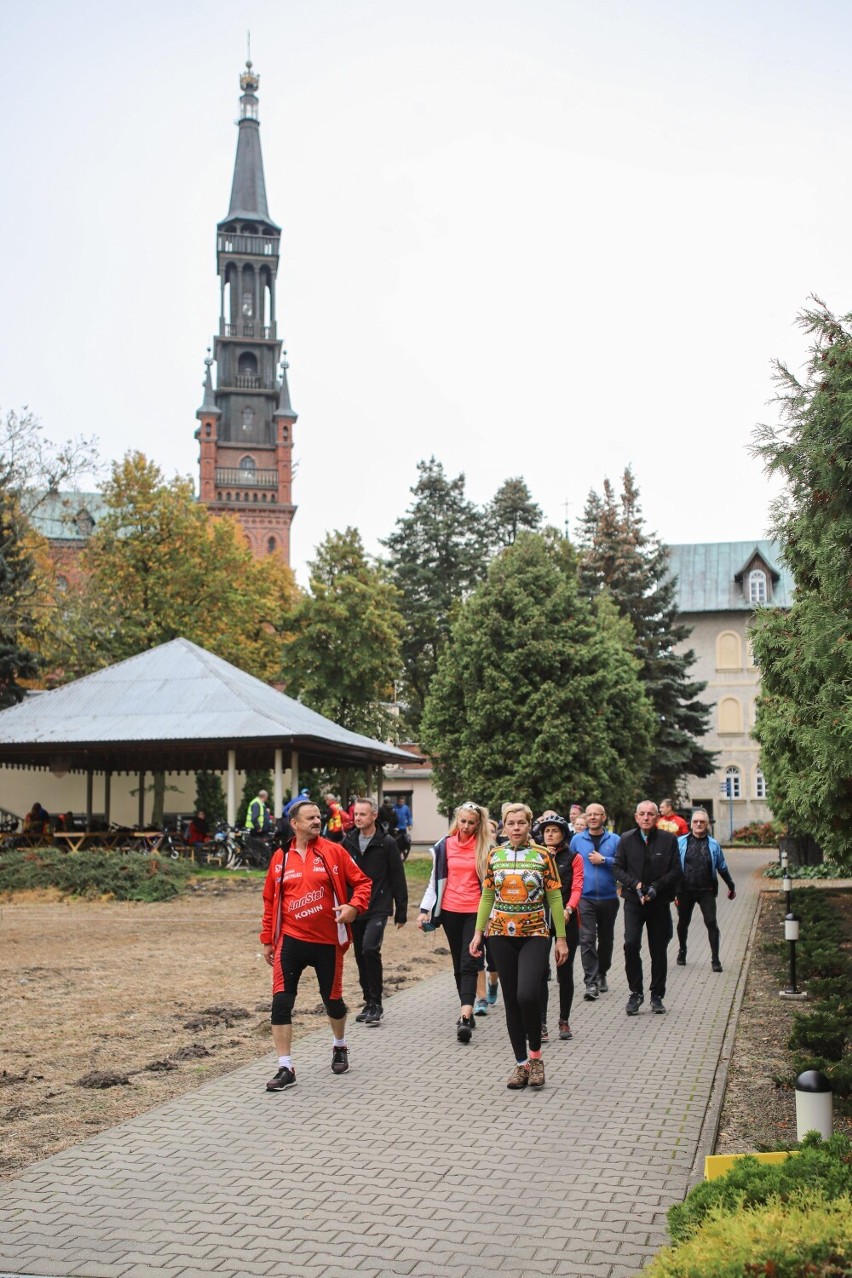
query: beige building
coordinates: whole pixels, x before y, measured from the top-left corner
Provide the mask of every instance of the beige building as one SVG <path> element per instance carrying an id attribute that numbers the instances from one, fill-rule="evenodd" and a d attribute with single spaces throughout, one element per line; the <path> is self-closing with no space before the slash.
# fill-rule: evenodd
<path id="1" fill-rule="evenodd" d="M 678 579 L 678 612 L 681 619 L 693 632 L 681 648 L 694 650 L 697 660 L 690 674 L 708 684 L 700 699 L 712 706 L 709 730 L 701 744 L 718 754 L 716 772 L 708 778 L 686 778 L 683 806 L 705 805 L 714 819 L 716 836 L 727 840 L 732 830 L 751 822 L 771 820 L 771 800 L 760 765 L 760 748 L 752 736 L 760 678 L 749 640 L 749 627 L 756 608 L 765 604 L 785 608 L 791 607 L 794 584 L 790 572 L 780 561 L 778 542 L 765 541 L 675 545 L 670 548 L 672 572 Z"/>
<path id="2" fill-rule="evenodd" d="M 412 754 L 411 763 L 386 764 L 383 770 L 383 797 L 389 797 L 394 803 L 401 796 L 412 811 L 412 846 L 414 851 L 426 851 L 447 832 L 448 824 L 438 809 L 438 798 L 432 783 L 433 771 L 431 761 L 424 756 L 416 744 L 402 743 L 400 748 Z"/>

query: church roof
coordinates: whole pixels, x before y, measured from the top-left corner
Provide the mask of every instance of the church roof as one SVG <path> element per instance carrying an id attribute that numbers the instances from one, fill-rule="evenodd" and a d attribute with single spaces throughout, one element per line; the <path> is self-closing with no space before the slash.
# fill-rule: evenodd
<path id="1" fill-rule="evenodd" d="M 268 753 L 277 747 L 294 748 L 307 757 L 356 764 L 390 761 L 411 762 L 409 753 L 341 726 L 186 639 L 179 638 L 48 692 L 30 695 L 20 704 L 0 712 L 0 763 L 47 767 L 51 758 L 68 755 L 70 770 L 82 767 L 128 771 L 141 766 L 172 770 L 222 766 L 228 749 Z"/>
<path id="2" fill-rule="evenodd" d="M 677 579 L 677 608 L 679 613 L 741 611 L 754 612 L 754 604 L 749 601 L 748 583 L 743 578 L 757 555 L 770 575 L 771 583 L 768 604 L 788 609 L 793 603 L 794 580 L 789 570 L 781 561 L 781 545 L 776 540 L 757 541 L 684 544 L 669 546 L 671 572 Z"/>
<path id="3" fill-rule="evenodd" d="M 32 501 L 24 501 L 30 521 L 37 532 L 51 541 L 86 542 L 107 510 L 104 495 L 98 492 L 53 491 L 32 493 Z"/>
<path id="4" fill-rule="evenodd" d="M 257 91 L 260 77 L 251 71 L 251 64 L 249 60 L 240 81 L 243 92 L 241 99 L 241 117 L 238 121 L 238 139 L 229 209 L 226 221 L 236 218 L 248 218 L 262 221 L 275 230 L 281 230 L 270 219 L 267 201 L 257 110 Z"/>

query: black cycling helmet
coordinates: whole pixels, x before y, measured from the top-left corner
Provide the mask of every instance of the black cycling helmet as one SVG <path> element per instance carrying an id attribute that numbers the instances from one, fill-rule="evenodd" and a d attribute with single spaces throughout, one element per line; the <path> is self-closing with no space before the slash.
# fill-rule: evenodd
<path id="1" fill-rule="evenodd" d="M 555 826 L 560 829 L 564 842 L 569 842 L 572 836 L 572 832 L 568 822 L 563 816 L 554 816 L 545 818 L 539 823 L 538 828 L 542 837 L 547 826 Z"/>

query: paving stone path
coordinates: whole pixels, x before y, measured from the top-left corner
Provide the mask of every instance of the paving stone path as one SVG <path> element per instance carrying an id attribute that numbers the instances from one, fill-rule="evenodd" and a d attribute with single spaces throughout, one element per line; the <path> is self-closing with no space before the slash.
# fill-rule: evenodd
<path id="1" fill-rule="evenodd" d="M 455 1043 L 452 974 L 433 977 L 388 1001 L 385 1023 L 375 1030 L 351 1023 L 351 1072 L 341 1077 L 331 1075 L 329 1031 L 315 1031 L 296 1043 L 297 1088 L 267 1095 L 263 1085 L 276 1066 L 270 1056 L 33 1166 L 0 1190 L 0 1274 L 101 1278 L 291 1277 L 413 1274 L 418 1278 L 563 1275 L 620 1278 L 635 1274 L 666 1239 L 665 1209 L 685 1194 L 711 1148 L 759 886 L 757 875 L 766 855 L 738 852 L 728 859 L 739 890 L 734 904 L 720 892 L 723 974 L 711 974 L 705 928 L 695 912 L 687 968 L 676 967 L 671 946 L 666 1017 L 643 1013 L 628 1019 L 619 936 L 609 992 L 595 1003 L 575 1002 L 571 1042 L 552 1041 L 544 1048 L 548 1084 L 541 1092 L 511 1092 L 504 1087 L 512 1062 L 500 1003 L 479 1021 L 470 1046 Z M 555 982 L 550 997 L 554 1032 L 558 1008 Z"/>

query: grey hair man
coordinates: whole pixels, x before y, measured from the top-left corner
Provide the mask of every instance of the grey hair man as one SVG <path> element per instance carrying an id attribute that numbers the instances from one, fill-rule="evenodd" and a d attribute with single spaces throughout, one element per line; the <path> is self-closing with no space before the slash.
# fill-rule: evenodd
<path id="1" fill-rule="evenodd" d="M 689 834 L 682 835 L 678 841 L 683 879 L 677 897 L 677 931 L 679 947 L 677 963 L 682 966 L 686 963 L 688 931 L 695 905 L 699 905 L 707 931 L 711 952 L 711 967 L 714 972 L 722 972 L 719 952 L 720 934 L 716 914 L 716 901 L 718 893 L 718 877 L 722 878 L 728 886 L 728 898 L 732 901 L 736 897 L 735 885 L 726 863 L 720 844 L 709 835 L 709 818 L 705 809 L 697 808 L 692 813 Z"/>

